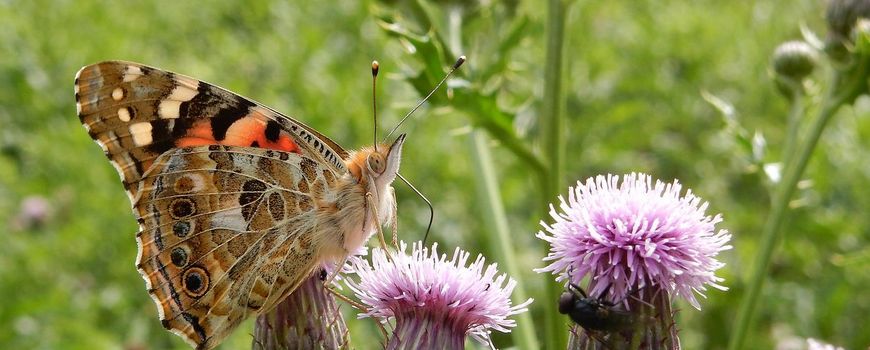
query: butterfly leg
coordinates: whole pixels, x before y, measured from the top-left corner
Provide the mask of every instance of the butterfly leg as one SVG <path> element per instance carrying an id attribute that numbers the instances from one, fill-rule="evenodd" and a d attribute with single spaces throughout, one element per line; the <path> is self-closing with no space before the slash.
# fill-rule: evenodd
<path id="1" fill-rule="evenodd" d="M 324 280 L 323 285 L 324 289 L 329 289 L 331 286 L 333 281 L 341 271 L 347 261 L 348 257 L 346 255 L 340 262 L 340 263 L 336 265 L 335 271 Z"/>
<path id="2" fill-rule="evenodd" d="M 332 286 L 325 288 L 325 289 L 332 294 L 337 298 L 347 303 L 352 307 L 362 312 L 367 312 L 368 310 L 365 305 L 353 300 L 331 287 Z M 382 333 L 385 338 L 387 337 L 387 331 L 379 321 L 377 324 Z"/>
<path id="3" fill-rule="evenodd" d="M 393 219 L 391 225 L 392 234 L 393 234 L 392 238 L 392 242 L 393 246 L 397 251 L 399 250 L 398 237 L 398 223 L 397 208 L 397 204 L 394 188 L 390 188 L 393 199 L 391 209 L 392 213 L 391 216 Z"/>
<path id="4" fill-rule="evenodd" d="M 372 193 L 367 192 L 365 196 L 366 196 L 368 206 L 372 213 L 373 219 L 375 222 L 376 230 L 377 228 L 378 237 L 381 247 L 384 251 L 390 261 L 394 260 L 393 259 L 387 245 L 378 216 L 378 211 Z"/>

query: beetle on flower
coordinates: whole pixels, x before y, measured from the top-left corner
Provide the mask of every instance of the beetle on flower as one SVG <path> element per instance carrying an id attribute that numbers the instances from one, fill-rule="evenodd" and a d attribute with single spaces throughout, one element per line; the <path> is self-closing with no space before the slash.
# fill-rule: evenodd
<path id="1" fill-rule="evenodd" d="M 713 274 L 725 264 L 716 259 L 719 252 L 732 248 L 728 245 L 731 235 L 725 230 L 716 230 L 715 225 L 721 222 L 721 215 L 710 216 L 705 213 L 708 204 L 688 190 L 681 196 L 682 188 L 678 181 L 668 184 L 653 180 L 649 175 L 633 173 L 622 177 L 611 175 L 590 178 L 569 190 L 568 198 L 560 197 L 559 210 L 551 206 L 552 225 L 542 222 L 544 229 L 536 235 L 550 244 L 550 253 L 543 259 L 550 264 L 535 271 L 541 273 L 548 272 L 559 275 L 555 280 L 578 286 L 584 278 L 589 277 L 588 295 L 596 299 L 630 307 L 632 298 L 648 299 L 645 303 L 664 296 L 666 303 L 673 296 L 681 296 L 696 308 L 701 308 L 694 294 L 701 294 L 709 286 L 723 290 L 728 289 L 718 284 L 724 280 Z M 656 317 L 672 317 L 660 309 Z M 663 305 L 660 300 L 653 305 Z"/>

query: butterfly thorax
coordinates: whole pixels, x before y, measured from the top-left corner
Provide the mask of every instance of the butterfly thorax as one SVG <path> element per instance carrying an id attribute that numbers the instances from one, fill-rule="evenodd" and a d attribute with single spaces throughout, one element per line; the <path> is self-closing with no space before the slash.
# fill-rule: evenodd
<path id="1" fill-rule="evenodd" d="M 351 180 L 355 182 L 354 191 L 358 193 L 351 198 L 357 199 L 360 193 L 364 198 L 369 193 L 370 199 L 364 200 L 362 208 L 353 207 L 348 211 L 358 215 L 364 213 L 364 217 L 341 218 L 351 223 L 361 222 L 360 228 L 355 230 L 349 229 L 345 231 L 344 242 L 345 255 L 357 251 L 377 229 L 377 225 L 389 225 L 395 220 L 394 213 L 396 205 L 394 192 L 391 185 L 398 171 L 401 149 L 405 136 L 400 136 L 393 145 L 382 144 L 377 147 L 367 147 L 353 153 L 347 158 L 346 165 Z M 377 219 L 373 214 L 377 212 Z M 372 203 L 376 208 L 371 208 Z"/>

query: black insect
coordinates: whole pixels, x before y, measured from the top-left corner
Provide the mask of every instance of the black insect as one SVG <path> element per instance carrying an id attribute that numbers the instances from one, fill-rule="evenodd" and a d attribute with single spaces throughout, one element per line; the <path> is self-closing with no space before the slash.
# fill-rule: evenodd
<path id="1" fill-rule="evenodd" d="M 610 333 L 631 330 L 634 326 L 636 319 L 634 314 L 626 310 L 618 308 L 615 303 L 604 300 L 603 296 L 607 294 L 607 289 L 597 298 L 589 297 L 582 288 L 577 285 L 572 283 L 567 290 L 560 296 L 559 303 L 559 313 L 568 315 L 572 320 L 583 328 L 588 331 Z"/>

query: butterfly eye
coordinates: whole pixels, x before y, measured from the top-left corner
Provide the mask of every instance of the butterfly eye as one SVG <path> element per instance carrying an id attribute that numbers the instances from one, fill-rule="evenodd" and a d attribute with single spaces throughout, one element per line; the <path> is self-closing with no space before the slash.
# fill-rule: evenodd
<path id="1" fill-rule="evenodd" d="M 386 164 L 386 162 L 382 154 L 376 153 L 370 153 L 367 159 L 367 164 L 368 170 L 376 174 L 380 174 L 384 172 Z"/>

